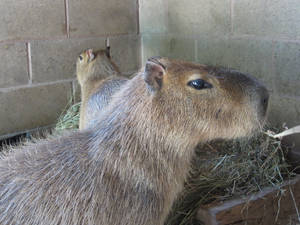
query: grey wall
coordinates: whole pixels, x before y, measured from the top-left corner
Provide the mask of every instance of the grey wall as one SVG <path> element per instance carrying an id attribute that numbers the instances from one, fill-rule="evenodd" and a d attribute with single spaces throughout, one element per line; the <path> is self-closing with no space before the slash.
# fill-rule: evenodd
<path id="1" fill-rule="evenodd" d="M 158 55 L 184 59 L 212 65 L 216 65 L 235 68 L 243 72 L 251 73 L 265 83 L 271 92 L 270 107 L 270 122 L 274 124 L 281 124 L 286 121 L 289 126 L 300 124 L 300 0 L 294 0 L 178 0 L 140 0 L 140 28 L 142 35 L 142 55 L 143 63 L 149 56 Z"/>
<path id="2" fill-rule="evenodd" d="M 138 5 L 136 0 L 25 0 L 0 0 L 0 7 L 0 135 L 0 139 L 6 135 L 53 124 L 67 104 L 76 89 L 75 63 L 78 55 L 83 49 L 90 48 L 100 49 L 105 47 L 105 39 L 109 36 L 112 53 L 112 57 L 121 68 L 123 73 L 128 74 L 139 69 L 140 59 L 140 39 L 138 35 Z"/>
<path id="3" fill-rule="evenodd" d="M 232 67 L 252 74 L 264 81 L 271 93 L 270 122 L 277 123 L 287 122 L 289 126 L 300 124 L 300 0 L 294 0 L 138 0 L 1 0 L 0 6 L 0 139 L 5 135 L 53 124 L 77 88 L 75 78 L 75 60 L 80 51 L 86 48 L 103 48 L 106 37 L 110 38 L 113 59 L 120 65 L 123 73 L 128 74 L 140 68 L 140 61 L 144 62 L 149 56 L 158 55 L 173 57 L 208 64 Z"/>

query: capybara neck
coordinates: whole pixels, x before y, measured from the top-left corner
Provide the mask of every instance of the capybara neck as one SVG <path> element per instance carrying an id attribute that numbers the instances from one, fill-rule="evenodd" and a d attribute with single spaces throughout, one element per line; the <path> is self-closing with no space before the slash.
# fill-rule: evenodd
<path id="1" fill-rule="evenodd" d="M 93 129 L 93 138 L 91 151 L 94 157 L 102 158 L 104 154 L 115 155 L 117 161 L 128 161 L 128 164 L 139 163 L 136 166 L 144 167 L 148 163 L 150 167 L 156 170 L 160 177 L 164 175 L 157 171 L 161 169 L 170 171 L 165 175 L 169 175 L 176 173 L 184 168 L 188 168 L 187 165 L 190 161 L 194 148 L 200 139 L 193 138 L 193 134 L 187 130 L 181 132 L 177 132 L 178 130 L 184 130 L 184 125 L 175 120 L 178 118 L 163 113 L 162 105 L 167 104 L 158 96 L 153 97 L 148 91 L 142 76 L 136 76 L 121 89 L 118 93 L 114 95 L 111 103 L 103 114 L 97 125 Z M 184 176 L 171 177 L 171 179 L 179 178 L 184 180 Z M 98 146 L 104 146 L 104 153 Z M 183 175 L 187 171 L 182 171 Z"/>

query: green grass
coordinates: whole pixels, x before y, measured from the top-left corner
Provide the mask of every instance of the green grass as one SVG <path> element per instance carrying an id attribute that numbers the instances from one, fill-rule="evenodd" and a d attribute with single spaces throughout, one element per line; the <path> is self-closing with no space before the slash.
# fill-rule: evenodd
<path id="1" fill-rule="evenodd" d="M 54 130 L 59 132 L 65 130 L 75 130 L 79 128 L 79 115 L 81 102 L 71 105 L 71 103 L 70 102 L 69 106 L 70 107 L 65 110 L 64 111 L 59 118 Z"/>

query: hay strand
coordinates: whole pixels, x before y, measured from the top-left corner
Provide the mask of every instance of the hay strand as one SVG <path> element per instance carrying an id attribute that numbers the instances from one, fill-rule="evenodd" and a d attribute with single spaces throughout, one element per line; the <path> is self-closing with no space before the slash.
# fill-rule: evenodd
<path id="1" fill-rule="evenodd" d="M 69 105 L 69 108 L 63 111 L 63 112 L 59 118 L 57 123 L 55 127 L 55 131 L 60 132 L 64 130 L 75 130 L 79 128 L 79 122 L 80 114 L 79 116 L 81 102 L 72 105 Z"/>

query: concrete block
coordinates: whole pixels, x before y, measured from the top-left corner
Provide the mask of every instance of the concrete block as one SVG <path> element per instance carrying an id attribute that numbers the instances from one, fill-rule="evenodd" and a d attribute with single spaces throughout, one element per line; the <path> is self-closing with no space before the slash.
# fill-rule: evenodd
<path id="1" fill-rule="evenodd" d="M 33 82 L 36 83 L 61 80 L 73 78 L 76 78 L 76 61 L 79 54 L 84 50 L 88 48 L 93 48 L 94 50 L 105 49 L 105 38 L 90 38 L 88 39 L 70 39 L 50 41 L 34 41 L 32 44 L 32 70 Z M 135 35 L 130 36 L 127 35 L 121 36 L 110 38 L 111 54 L 113 59 L 120 68 L 122 72 L 135 71 L 138 69 L 139 53 L 140 44 L 139 37 Z"/>
<path id="2" fill-rule="evenodd" d="M 300 66 L 299 62 L 300 58 L 300 43 L 280 42 L 276 42 L 274 49 L 274 62 L 275 74 L 274 79 L 275 91 L 279 94 L 293 95 L 300 97 Z"/>
<path id="3" fill-rule="evenodd" d="M 168 36 L 164 35 L 153 35 L 149 34 L 151 35 L 143 35 L 142 38 L 142 63 L 144 66 L 146 61 L 149 57 L 155 56 L 158 56 L 167 57 L 169 53 L 170 40 L 169 40 Z"/>
<path id="4" fill-rule="evenodd" d="M 173 37 L 165 35 L 144 35 L 143 38 L 143 65 L 149 57 L 156 56 L 162 56 L 189 61 L 195 61 L 195 42 L 193 39 Z"/>
<path id="5" fill-rule="evenodd" d="M 198 62 L 205 64 L 215 65 L 220 66 L 237 69 L 242 72 L 251 74 L 256 77 L 260 80 L 266 85 L 268 89 L 273 90 L 273 83 L 274 75 L 272 69 L 272 42 L 263 40 L 239 39 L 221 38 L 203 37 L 198 40 L 197 46 L 198 50 L 197 54 L 198 56 Z"/>
<path id="6" fill-rule="evenodd" d="M 29 79 L 27 68 L 28 66 L 27 62 L 27 58 L 26 45 L 23 43 L 16 43 L 14 44 L 0 44 L 0 59 L 1 57 L 0 64 L 0 88 L 2 88 L 21 85 L 23 84 L 27 84 Z"/>
<path id="7" fill-rule="evenodd" d="M 48 125 L 55 123 L 60 114 L 67 104 L 69 100 L 71 92 L 71 84 L 69 81 L 68 83 L 64 83 L 28 88 L 17 89 L 9 92 L 0 92 L 0 102 L 1 106 L 0 111 L 0 135 L 23 131 L 26 130 Z"/>
<path id="8" fill-rule="evenodd" d="M 32 48 L 31 52 L 32 56 L 32 73 L 33 83 L 39 83 L 53 81 L 62 80 L 71 78 L 75 78 L 76 70 L 75 63 L 76 65 L 76 59 L 80 52 L 75 50 L 75 46 L 74 42 L 67 40 L 58 40 L 56 41 L 36 41 L 32 42 L 31 46 Z"/>
<path id="9" fill-rule="evenodd" d="M 140 10 L 139 10 L 140 32 L 143 33 L 166 33 L 168 30 L 168 1 L 156 0 L 148 1 L 150 0 L 140 0 L 139 5 Z"/>
<path id="10" fill-rule="evenodd" d="M 32 69 L 33 83 L 37 83 L 53 81 L 68 79 L 72 78 L 76 78 L 76 62 L 77 58 L 82 51 L 87 48 L 102 49 L 105 47 L 105 38 L 96 38 L 94 39 L 76 39 L 72 40 L 64 39 L 66 40 L 44 41 L 35 41 L 31 44 L 32 50 L 31 49 L 32 57 Z"/>
<path id="11" fill-rule="evenodd" d="M 233 24 L 233 30 L 235 34 L 244 34 L 264 36 L 287 38 L 291 38 L 296 39 L 300 37 L 300 19 L 299 15 L 300 9 L 300 2 L 297 0 L 284 0 L 286 1 L 278 0 L 267 1 L 257 0 L 240 0 L 234 1 Z"/>
<path id="12" fill-rule="evenodd" d="M 188 61 L 195 61 L 195 41 L 194 39 L 182 38 L 170 37 L 169 40 L 169 52 L 168 57 L 185 60 Z"/>
<path id="13" fill-rule="evenodd" d="M 230 19 L 230 0 L 213 0 L 209 1 L 205 0 L 188 0 L 184 1 L 180 0 L 168 0 L 169 16 L 168 18 L 169 30 L 170 33 L 192 35 L 203 35 L 212 33 L 217 34 L 224 34 L 229 33 L 231 28 Z"/>
<path id="14" fill-rule="evenodd" d="M 269 122 L 273 125 L 282 126 L 283 123 L 286 123 L 289 128 L 290 126 L 290 128 L 294 126 L 299 125 L 300 117 L 300 97 L 297 97 L 283 96 L 276 93 L 271 93 L 271 97 L 270 98 L 268 114 L 269 116 Z"/>
<path id="15" fill-rule="evenodd" d="M 135 72 L 140 68 L 140 55 L 141 41 L 139 36 L 135 35 L 130 35 L 126 36 L 110 37 L 111 55 L 112 59 L 120 69 L 122 73 Z"/>
<path id="16" fill-rule="evenodd" d="M 10 0 L 2 0 L 0 3 L 0 12 L 1 16 L 0 25 L 0 40 L 13 39 L 28 39 L 32 38 L 53 37 L 62 36 L 66 34 L 65 23 L 65 16 L 64 1 L 60 0 L 28 0 L 24 1 Z"/>
<path id="17" fill-rule="evenodd" d="M 121 34 L 131 34 L 137 32 L 137 0 L 112 0 L 108 1 L 96 0 L 78 0 L 76 1 L 69 1 L 70 29 L 70 33 L 71 37 L 77 36 L 83 37 L 104 35 Z"/>
<path id="18" fill-rule="evenodd" d="M 229 53 L 230 39 L 225 37 L 218 37 L 204 36 L 200 36 L 197 41 L 197 62 L 202 63 L 200 64 L 217 65 L 226 67 L 230 67 L 230 64 L 226 65 L 224 61 L 225 61 L 226 56 L 230 54 Z"/>

